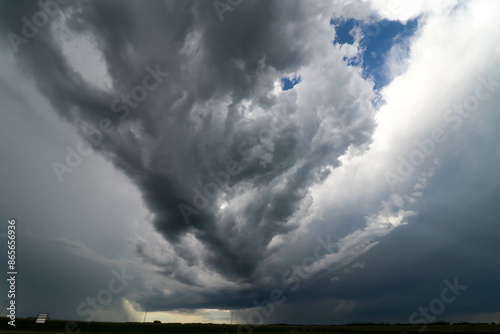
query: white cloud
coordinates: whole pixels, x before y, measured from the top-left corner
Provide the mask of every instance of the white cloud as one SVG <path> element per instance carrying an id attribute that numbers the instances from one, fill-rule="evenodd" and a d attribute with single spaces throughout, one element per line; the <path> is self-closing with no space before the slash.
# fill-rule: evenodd
<path id="1" fill-rule="evenodd" d="M 418 214 L 412 208 L 422 196 L 425 188 L 439 164 L 440 147 L 438 142 L 434 153 L 427 157 L 421 166 L 416 166 L 413 173 L 403 179 L 393 193 L 384 177 L 386 171 L 397 172 L 400 162 L 399 157 L 407 158 L 418 147 L 414 141 L 422 141 L 431 136 L 433 129 L 442 128 L 448 137 L 457 136 L 458 132 L 448 131 L 450 126 L 443 121 L 443 114 L 449 105 L 460 101 L 477 86 L 476 76 L 488 74 L 499 65 L 492 61 L 498 59 L 500 30 L 491 28 L 499 24 L 492 14 L 491 2 L 475 1 L 452 10 L 451 3 L 434 6 L 427 2 L 408 8 L 401 14 L 403 19 L 424 14 L 426 17 L 417 35 L 412 41 L 407 70 L 381 91 L 385 102 L 376 115 L 377 127 L 368 151 L 356 154 L 349 151 L 342 159 L 343 166 L 335 169 L 325 183 L 314 186 L 312 193 L 315 202 L 311 208 L 327 224 L 332 224 L 325 212 L 340 212 L 351 203 L 380 203 L 382 209 L 377 213 L 367 216 L 365 228 L 356 230 L 338 242 L 340 249 L 338 253 L 329 255 L 314 265 L 315 270 L 343 267 L 375 245 L 377 238 L 387 235 L 396 227 L 406 223 L 407 218 Z M 389 62 L 388 67 L 400 68 L 398 62 Z M 457 41 L 456 33 L 461 30 L 462 37 Z M 476 38 L 486 35 L 490 38 Z"/>

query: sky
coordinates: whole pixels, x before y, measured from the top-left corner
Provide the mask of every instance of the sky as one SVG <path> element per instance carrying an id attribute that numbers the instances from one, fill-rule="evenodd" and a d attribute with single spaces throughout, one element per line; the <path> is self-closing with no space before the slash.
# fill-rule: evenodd
<path id="1" fill-rule="evenodd" d="M 57 320 L 142 321 L 147 309 L 147 321 L 229 323 L 232 317 L 244 330 L 261 323 L 335 324 L 361 322 L 426 323 L 434 321 L 499 321 L 499 264 L 500 134 L 500 3 L 495 1 L 302 1 L 294 0 L 138 1 L 18 0 L 0 2 L 0 174 L 1 250 L 7 257 L 7 221 L 16 221 L 16 316 L 30 317 L 44 311 Z M 0 286 L 7 293 L 6 280 Z"/>

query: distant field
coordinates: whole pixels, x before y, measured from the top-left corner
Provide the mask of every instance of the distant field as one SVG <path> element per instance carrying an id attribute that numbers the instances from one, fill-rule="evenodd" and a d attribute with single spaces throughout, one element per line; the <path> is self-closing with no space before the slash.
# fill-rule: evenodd
<path id="1" fill-rule="evenodd" d="M 76 322 L 76 324 L 81 331 L 80 333 L 128 333 L 132 334 L 147 333 L 168 333 L 172 334 L 189 333 L 237 333 L 238 325 L 202 324 L 163 324 L 141 323 L 110 323 L 88 322 Z M 252 326 L 253 333 L 269 334 L 274 333 L 361 333 L 399 333 L 405 331 L 409 333 L 416 333 L 420 326 L 298 326 L 276 325 L 267 325 L 265 326 Z M 77 329 L 65 331 L 67 321 L 50 320 L 45 324 L 35 324 L 34 319 L 16 319 L 16 327 L 9 326 L 6 319 L 2 318 L 0 325 L 0 333 L 17 333 L 21 334 L 34 333 L 78 333 Z M 479 324 L 477 325 L 456 325 L 428 326 L 423 333 L 427 334 L 438 333 L 500 333 L 500 325 L 489 325 Z M 247 333 L 244 327 L 240 333 Z"/>

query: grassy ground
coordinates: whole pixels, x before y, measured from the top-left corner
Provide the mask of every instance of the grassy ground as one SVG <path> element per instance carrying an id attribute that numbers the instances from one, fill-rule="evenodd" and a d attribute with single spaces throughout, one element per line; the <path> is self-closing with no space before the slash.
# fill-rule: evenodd
<path id="1" fill-rule="evenodd" d="M 76 322 L 74 327 L 67 327 L 67 321 L 50 320 L 45 324 L 36 324 L 34 319 L 16 319 L 16 326 L 12 327 L 7 324 L 7 319 L 0 319 L 0 333 L 17 333 L 21 334 L 34 333 L 128 333 L 132 334 L 149 333 L 238 333 L 238 325 L 202 324 L 173 324 L 131 323 L 118 323 Z M 263 326 L 252 326 L 250 330 L 254 333 L 268 334 L 273 333 L 382 333 L 416 333 L 422 326 L 298 326 L 267 325 Z M 500 333 L 500 325 L 490 325 L 476 324 L 478 325 L 428 326 L 423 333 L 427 334 L 438 333 Z M 249 333 L 248 328 L 243 327 L 239 333 Z"/>

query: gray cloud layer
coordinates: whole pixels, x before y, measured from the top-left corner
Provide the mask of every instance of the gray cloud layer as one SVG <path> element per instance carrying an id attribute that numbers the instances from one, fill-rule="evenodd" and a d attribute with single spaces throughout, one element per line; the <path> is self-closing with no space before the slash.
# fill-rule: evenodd
<path id="1" fill-rule="evenodd" d="M 372 249 L 377 236 L 386 235 L 378 230 L 365 237 L 352 232 L 364 227 L 368 216 L 376 215 L 389 192 L 385 190 L 352 195 L 350 189 L 332 189 L 332 194 L 342 192 L 358 199 L 321 206 L 311 189 L 326 182 L 329 175 L 342 165 L 340 158 L 349 150 L 359 156 L 368 151 L 376 127 L 372 83 L 363 79 L 358 68 L 344 66 L 345 51 L 333 46 L 334 29 L 328 25 L 335 6 L 297 1 L 244 2 L 220 20 L 210 1 L 80 1 L 62 6 L 60 12 L 26 44 L 20 45 L 16 60 L 61 118 L 75 126 L 83 137 L 97 138 L 87 127 L 101 128 L 102 119 L 109 119 L 114 129 L 93 147 L 135 184 L 153 217 L 152 223 L 162 241 L 145 234 L 131 241 L 135 252 L 144 262 L 153 266 L 164 280 L 174 287 L 167 295 L 161 282 L 149 277 L 137 279 L 128 298 L 152 310 L 253 307 L 250 301 L 268 299 L 270 290 L 284 287 L 282 273 L 312 254 L 317 244 L 316 238 L 335 233 L 343 241 L 336 244 L 338 259 L 319 263 L 314 275 L 301 282 L 301 289 L 287 296 L 289 302 L 274 313 L 274 321 L 290 321 L 289 313 L 300 309 L 306 322 L 337 322 L 339 315 L 357 311 L 351 320 L 382 320 L 387 311 L 403 322 L 416 305 L 430 301 L 444 278 L 463 277 L 469 285 L 480 283 L 453 261 L 446 271 L 440 263 L 455 256 L 485 275 L 494 275 L 491 256 L 497 249 L 492 238 L 470 230 L 470 219 L 493 232 L 498 184 L 494 167 L 499 156 L 492 150 L 497 136 L 491 125 L 499 121 L 493 113 L 479 122 L 485 131 L 481 137 L 472 129 L 439 150 L 442 164 L 425 200 L 411 208 L 425 214 L 407 219 L 409 223 Z M 87 81 L 66 56 L 63 46 L 65 35 L 72 39 L 87 35 L 102 56 L 111 89 L 101 89 Z M 20 18 L 40 10 L 35 1 L 3 2 L 0 20 L 2 34 L 22 31 Z M 152 71 L 169 74 L 157 77 L 158 87 L 147 91 L 147 97 L 141 102 L 119 102 L 138 87 L 154 83 Z M 440 191 L 460 182 L 460 177 L 479 174 L 493 175 L 487 185 L 471 177 L 454 197 Z M 286 93 L 275 87 L 283 75 L 300 74 L 304 81 Z M 475 158 L 459 163 L 465 152 L 475 152 Z M 419 299 L 410 286 L 421 281 Z M 474 312 L 492 311 L 488 306 L 476 306 Z M 433 278 L 424 279 L 428 274 L 421 269 L 431 267 Z M 467 313 L 469 309 L 458 306 L 454 313 Z M 451 238 L 450 248 L 443 249 L 442 243 Z M 493 161 L 488 165 L 475 164 L 471 161 Z M 490 100 L 483 108 L 489 108 L 495 102 Z M 5 39 L 1 48 L 11 47 Z M 471 211 L 463 211 L 468 202 Z M 402 309 L 395 313 L 393 304 Z"/>
<path id="2" fill-rule="evenodd" d="M 245 4 L 222 25 L 209 3 L 169 2 L 154 2 L 145 4 L 110 2 L 81 2 L 64 9 L 74 14 L 68 25 L 78 34 L 92 34 L 108 67 L 108 72 L 115 87 L 127 91 L 141 82 L 145 74 L 144 67 L 149 66 L 171 74 L 149 98 L 134 109 L 119 105 L 130 110 L 130 116 L 96 148 L 103 152 L 139 186 L 149 207 L 156 215 L 154 223 L 158 231 L 175 244 L 184 233 L 194 233 L 208 251 L 201 261 L 231 279 L 249 279 L 264 255 L 263 251 L 274 235 L 288 232 L 296 227 L 286 223 L 307 195 L 307 187 L 321 179 L 321 173 L 327 165 L 339 165 L 337 157 L 343 154 L 349 145 L 360 145 L 367 141 L 373 127 L 372 112 L 367 103 L 349 106 L 337 101 L 347 87 L 335 87 L 326 101 L 339 104 L 339 108 L 324 115 L 320 109 L 328 106 L 320 102 L 304 111 L 296 102 L 293 95 L 279 98 L 269 93 L 283 73 L 294 72 L 313 61 L 308 49 L 295 41 L 308 39 L 314 32 L 306 29 L 304 17 L 311 9 L 300 3 L 285 3 Z M 70 122 L 82 120 L 98 128 L 102 118 L 117 119 L 110 108 L 110 103 L 118 93 L 103 93 L 89 86 L 72 68 L 63 55 L 56 36 L 46 29 L 27 45 L 23 45 L 18 59 L 33 73 L 41 90 L 60 114 Z M 186 225 L 178 206 L 184 203 L 193 207 L 194 188 L 202 190 L 211 180 L 210 173 L 226 170 L 227 161 L 236 161 L 242 170 L 231 179 L 223 197 L 233 198 L 236 194 L 258 192 L 261 196 L 245 203 L 232 213 L 221 214 L 214 198 L 200 214 L 191 217 L 191 226 Z M 5 23 L 9 24 L 5 30 L 17 30 L 19 25 L 15 13 L 36 12 L 37 4 L 27 2 L 25 6 L 15 5 Z M 329 142 L 320 126 L 322 122 L 338 123 L 329 132 L 337 132 L 334 143 Z M 178 256 L 189 259 L 191 255 L 180 247 L 175 249 Z M 263 114 L 250 122 L 247 115 L 260 110 Z M 278 129 L 272 124 L 273 118 L 279 122 L 288 121 Z M 254 158 L 241 155 L 249 150 L 257 151 Z M 246 138 L 267 135 L 250 144 Z M 237 218 L 241 220 L 240 231 L 234 231 Z M 237 62 L 243 62 L 244 69 L 237 68 Z M 277 182 L 284 186 L 275 191 Z"/>

